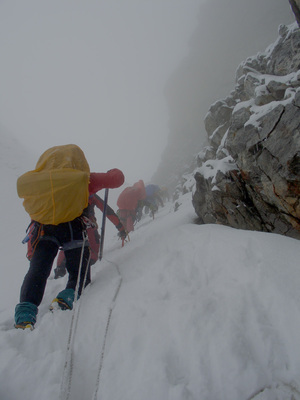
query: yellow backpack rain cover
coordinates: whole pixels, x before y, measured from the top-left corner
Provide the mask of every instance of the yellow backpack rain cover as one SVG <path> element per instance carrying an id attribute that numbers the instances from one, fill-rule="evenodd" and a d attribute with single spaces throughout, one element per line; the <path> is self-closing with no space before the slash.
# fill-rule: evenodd
<path id="1" fill-rule="evenodd" d="M 88 163 L 82 150 L 77 145 L 69 144 L 70 145 L 57 146 L 50 148 L 43 153 L 37 162 L 35 170 L 29 171 L 18 178 L 17 183 L 17 188 L 18 196 L 24 199 L 23 206 L 32 219 L 43 224 L 57 225 L 61 223 L 71 221 L 80 216 L 88 204 L 89 191 L 88 190 L 90 171 Z"/>

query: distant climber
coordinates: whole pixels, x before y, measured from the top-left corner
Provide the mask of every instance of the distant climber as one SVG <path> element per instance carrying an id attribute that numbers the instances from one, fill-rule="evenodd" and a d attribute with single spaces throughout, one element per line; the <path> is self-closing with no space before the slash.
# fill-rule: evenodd
<path id="1" fill-rule="evenodd" d="M 138 213 L 141 206 L 143 206 L 144 202 L 146 199 L 146 195 L 145 186 L 143 180 L 140 180 L 132 186 L 128 187 L 123 190 L 119 196 L 117 201 L 117 205 L 119 209 L 117 213 L 127 232 L 128 233 L 134 230 L 134 224 L 138 217 Z"/>
<path id="2" fill-rule="evenodd" d="M 162 192 L 161 188 L 157 185 L 152 184 L 148 184 L 145 188 L 146 194 L 146 204 L 150 209 L 154 217 L 154 213 L 158 211 L 159 206 L 163 207 L 164 203 L 162 199 Z"/>

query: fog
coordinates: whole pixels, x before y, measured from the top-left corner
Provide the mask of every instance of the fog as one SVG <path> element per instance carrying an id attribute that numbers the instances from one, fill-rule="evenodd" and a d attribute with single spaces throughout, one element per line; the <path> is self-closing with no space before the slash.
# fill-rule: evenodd
<path id="1" fill-rule="evenodd" d="M 168 81 L 166 88 L 166 95 L 168 107 L 169 121 L 169 133 L 168 146 L 163 155 L 163 160 L 155 177 L 157 181 L 165 182 L 177 174 L 182 174 L 182 168 L 187 163 L 191 163 L 193 155 L 197 154 L 206 141 L 207 137 L 203 121 L 212 103 L 229 95 L 234 88 L 235 82 L 235 73 L 239 64 L 247 58 L 264 50 L 278 38 L 278 28 L 280 24 L 289 24 L 295 21 L 288 0 L 211 0 L 201 7 L 198 16 L 198 23 L 189 43 L 189 51 L 187 56 L 176 69 Z"/>
<path id="2" fill-rule="evenodd" d="M 159 165 L 161 182 L 165 180 L 180 160 L 187 162 L 204 141 L 203 119 L 211 103 L 228 93 L 233 85 L 235 69 L 244 58 L 264 49 L 276 37 L 279 23 L 291 23 L 293 17 L 287 0 L 141 0 L 117 0 L 113 1 L 87 0 L 53 0 L 49 1 L 31 0 L 0 0 L 0 46 L 1 52 L 0 75 L 1 85 L 0 108 L 0 123 L 34 154 L 32 168 L 41 153 L 50 146 L 76 142 L 84 151 L 93 171 L 102 171 L 115 167 L 122 168 L 128 184 L 140 179 L 150 181 Z"/>
<path id="3" fill-rule="evenodd" d="M 0 46 L 1 52 L 0 75 L 1 85 L 0 108 L 0 123 L 34 153 L 33 167 L 39 155 L 47 148 L 58 144 L 77 143 L 84 151 L 93 171 L 101 171 L 116 167 L 123 169 L 127 181 L 132 182 L 141 178 L 147 181 L 157 168 L 162 152 L 166 145 L 168 130 L 168 113 L 163 90 L 170 75 L 187 54 L 189 38 L 196 27 L 199 5 L 205 0 L 121 0 L 111 1 L 89 0 L 53 0 L 49 1 L 33 0 L 0 0 Z"/>

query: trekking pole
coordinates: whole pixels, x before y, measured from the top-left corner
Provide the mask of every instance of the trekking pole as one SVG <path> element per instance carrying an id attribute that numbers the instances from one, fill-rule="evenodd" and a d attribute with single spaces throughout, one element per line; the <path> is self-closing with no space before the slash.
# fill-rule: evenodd
<path id="1" fill-rule="evenodd" d="M 99 257 L 100 262 L 103 256 L 103 250 L 104 240 L 105 230 L 106 216 L 107 208 L 108 196 L 109 188 L 105 189 L 105 195 L 104 200 L 103 213 L 101 231 L 100 246 Z"/>

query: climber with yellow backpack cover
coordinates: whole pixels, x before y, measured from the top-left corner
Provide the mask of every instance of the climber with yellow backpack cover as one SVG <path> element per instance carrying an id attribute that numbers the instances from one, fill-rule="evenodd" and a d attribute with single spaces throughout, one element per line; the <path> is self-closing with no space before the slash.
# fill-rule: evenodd
<path id="1" fill-rule="evenodd" d="M 19 197 L 24 199 L 23 205 L 30 217 L 31 221 L 28 238 L 30 245 L 31 252 L 27 254 L 31 264 L 21 287 L 20 300 L 15 309 L 15 327 L 23 329 L 28 328 L 33 329 L 35 324 L 39 306 L 43 297 L 47 280 L 51 272 L 53 263 L 59 249 L 64 251 L 66 259 L 66 268 L 69 275 L 66 288 L 58 294 L 54 301 L 60 309 L 72 309 L 75 298 L 75 291 L 80 269 L 78 292 L 78 298 L 81 294 L 84 282 L 90 282 L 89 260 L 90 251 L 86 233 L 87 219 L 84 215 L 84 211 L 88 205 L 89 196 L 105 188 L 119 188 L 124 182 L 124 174 L 118 169 L 112 169 L 105 173 L 90 173 L 89 165 L 82 150 L 76 145 L 70 144 L 50 148 L 43 153 L 39 159 L 34 170 L 28 172 L 19 177 L 17 183 L 17 190 Z"/>

